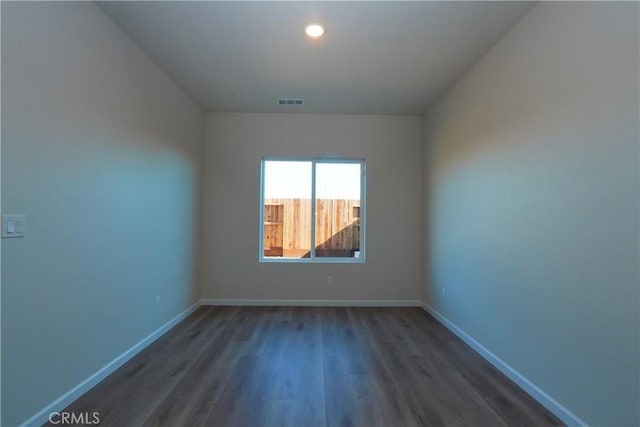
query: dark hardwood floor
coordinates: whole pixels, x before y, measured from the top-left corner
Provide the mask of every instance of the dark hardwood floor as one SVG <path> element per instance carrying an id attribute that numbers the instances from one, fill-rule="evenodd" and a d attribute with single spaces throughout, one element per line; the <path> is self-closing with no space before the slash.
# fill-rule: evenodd
<path id="1" fill-rule="evenodd" d="M 206 307 L 200 309 L 67 408 L 77 412 L 99 412 L 102 426 L 410 426 L 427 425 L 440 426 L 561 425 L 561 422 L 429 315 L 417 308 L 225 307 Z"/>

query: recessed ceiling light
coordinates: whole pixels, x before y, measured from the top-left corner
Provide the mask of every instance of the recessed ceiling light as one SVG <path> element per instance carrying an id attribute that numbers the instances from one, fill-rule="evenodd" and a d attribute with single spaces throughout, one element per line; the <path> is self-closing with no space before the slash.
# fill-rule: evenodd
<path id="1" fill-rule="evenodd" d="M 315 24 L 310 24 L 305 28 L 305 32 L 308 36 L 313 38 L 317 38 L 321 37 L 324 33 L 324 29 L 321 25 Z"/>

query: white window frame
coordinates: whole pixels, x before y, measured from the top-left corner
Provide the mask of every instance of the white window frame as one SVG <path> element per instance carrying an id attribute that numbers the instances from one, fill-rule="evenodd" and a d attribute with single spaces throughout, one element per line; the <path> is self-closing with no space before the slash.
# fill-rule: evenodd
<path id="1" fill-rule="evenodd" d="M 347 263 L 360 264 L 365 263 L 366 254 L 366 164 L 364 159 L 341 158 L 268 157 L 263 157 L 260 162 L 259 227 L 259 238 L 258 242 L 259 258 L 259 263 Z M 309 162 L 312 164 L 311 199 L 311 214 L 312 218 L 311 223 L 311 245 L 309 258 L 264 257 L 264 185 L 265 161 L 278 161 Z M 315 257 L 316 202 L 316 165 L 320 163 L 338 163 L 359 164 L 361 168 L 360 191 L 360 253 L 358 258 L 354 257 Z"/>

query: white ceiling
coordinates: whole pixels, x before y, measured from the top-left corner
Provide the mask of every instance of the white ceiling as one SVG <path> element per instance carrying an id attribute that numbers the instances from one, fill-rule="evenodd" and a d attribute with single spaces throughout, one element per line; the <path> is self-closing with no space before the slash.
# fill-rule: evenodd
<path id="1" fill-rule="evenodd" d="M 530 9 L 533 3 L 513 2 L 173 2 L 97 2 L 99 6 L 188 93 L 207 111 L 250 112 L 295 112 L 385 114 L 421 114 Z M 303 33 L 304 26 L 311 22 L 323 23 L 326 35 L 319 41 L 309 40 Z M 276 99 L 282 97 L 304 98 L 303 107 L 277 106 Z"/>

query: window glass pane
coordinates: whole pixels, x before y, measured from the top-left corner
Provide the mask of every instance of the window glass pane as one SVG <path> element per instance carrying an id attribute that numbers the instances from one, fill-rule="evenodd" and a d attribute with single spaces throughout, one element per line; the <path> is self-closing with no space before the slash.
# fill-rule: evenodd
<path id="1" fill-rule="evenodd" d="M 326 163 L 316 163 L 316 190 L 315 251 L 316 257 L 338 257 L 359 258 L 360 251 L 361 163 Z"/>
<path id="2" fill-rule="evenodd" d="M 265 258 L 309 258 L 311 246 L 311 201 L 312 179 L 312 163 L 301 161 L 264 161 L 264 215 L 263 254 Z"/>

